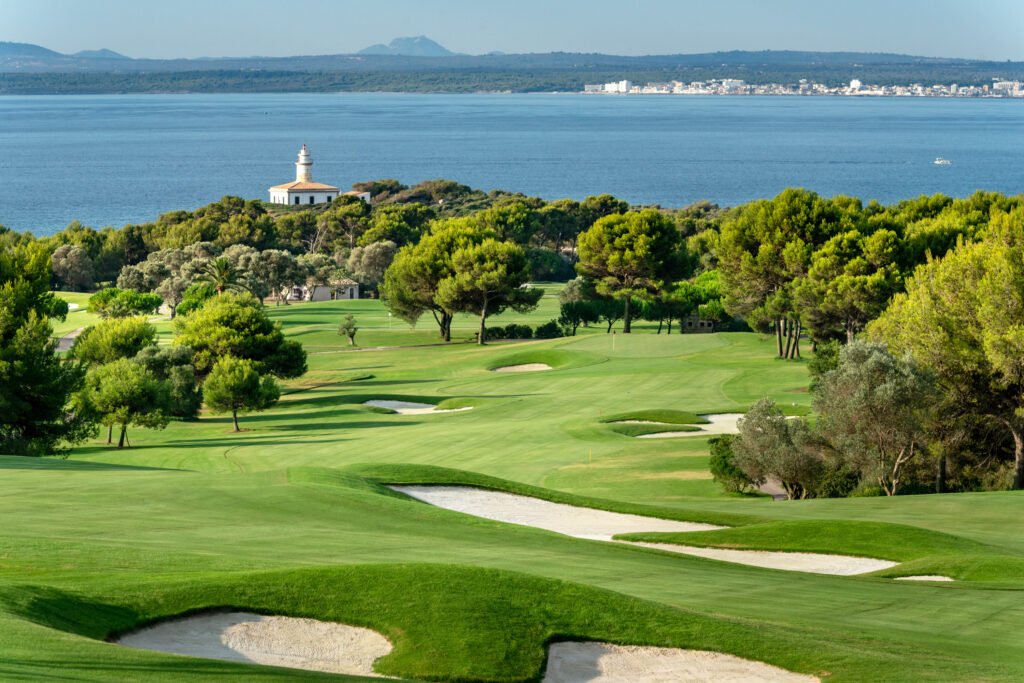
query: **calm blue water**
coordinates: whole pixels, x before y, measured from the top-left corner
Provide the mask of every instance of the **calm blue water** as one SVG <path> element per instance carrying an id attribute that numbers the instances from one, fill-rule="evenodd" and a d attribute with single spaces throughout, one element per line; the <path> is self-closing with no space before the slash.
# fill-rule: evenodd
<path id="1" fill-rule="evenodd" d="M 888 202 L 935 191 L 962 197 L 980 188 L 1016 194 L 1024 190 L 1024 102 L 1003 100 L 871 99 L 835 98 L 533 95 L 262 94 L 254 95 L 151 95 L 0 97 L 0 225 L 48 235 L 75 219 L 96 227 L 154 220 L 161 211 L 202 206 L 227 194 L 266 199 L 268 186 L 293 180 L 295 153 L 304 142 L 314 154 L 313 179 L 343 187 L 357 181 L 393 176 L 407 184 L 440 176 L 486 190 L 500 188 L 553 199 L 609 192 L 630 202 L 680 206 L 704 198 L 727 206 L 776 194 L 787 186 L 803 186 L 827 195 L 841 193 Z M 950 167 L 931 164 L 938 155 L 954 160 Z"/>

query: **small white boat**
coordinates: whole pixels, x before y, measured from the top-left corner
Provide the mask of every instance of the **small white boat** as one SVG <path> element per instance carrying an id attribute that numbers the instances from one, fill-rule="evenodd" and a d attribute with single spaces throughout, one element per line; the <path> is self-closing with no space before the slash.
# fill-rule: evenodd
<path id="1" fill-rule="evenodd" d="M 948 165 L 952 164 L 952 161 L 941 157 L 937 157 L 933 163 L 936 165 Z"/>

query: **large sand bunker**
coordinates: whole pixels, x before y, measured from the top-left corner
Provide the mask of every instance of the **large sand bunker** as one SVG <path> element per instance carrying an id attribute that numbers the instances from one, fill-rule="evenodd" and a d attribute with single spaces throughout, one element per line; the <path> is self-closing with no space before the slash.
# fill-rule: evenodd
<path id="1" fill-rule="evenodd" d="M 679 532 L 702 531 L 728 528 L 703 523 L 685 522 L 635 515 L 617 513 L 556 503 L 526 496 L 465 486 L 390 486 L 395 490 L 435 506 L 493 520 L 541 528 L 579 538 L 608 541 L 618 534 L 662 531 Z M 894 567 L 897 562 L 869 558 L 826 554 L 704 548 L 679 545 L 617 541 L 624 543 L 759 567 L 835 575 L 854 575 Z"/>
<path id="2" fill-rule="evenodd" d="M 669 648 L 613 645 L 599 642 L 555 642 L 550 645 L 548 661 L 543 683 L 676 683 L 680 681 L 781 682 L 802 682 L 819 681 L 816 677 L 794 673 L 763 663 L 715 652 Z"/>
<path id="3" fill-rule="evenodd" d="M 201 614 L 163 622 L 122 637 L 117 643 L 129 647 L 205 658 L 363 676 L 380 676 L 372 671 L 373 661 L 391 652 L 392 646 L 384 636 L 369 629 L 309 619 L 261 615 L 239 612 Z"/>
<path id="4" fill-rule="evenodd" d="M 574 537 L 608 541 L 616 534 L 646 531 L 684 532 L 712 530 L 726 528 L 707 524 L 676 521 L 644 516 L 618 513 L 557 503 L 520 495 L 463 486 L 390 486 L 395 490 L 435 506 L 493 520 L 545 529 Z"/>
<path id="5" fill-rule="evenodd" d="M 738 432 L 737 421 L 745 415 L 742 413 L 724 413 L 720 414 L 708 414 L 699 416 L 709 421 L 707 423 L 691 425 L 699 429 L 692 431 L 667 431 L 639 435 L 635 438 L 669 438 L 691 436 L 701 436 L 711 434 L 733 434 Z"/>
<path id="6" fill-rule="evenodd" d="M 524 364 L 512 365 L 495 368 L 492 370 L 495 372 L 528 372 L 550 370 L 554 369 L 551 366 L 545 363 L 528 363 Z"/>
<path id="7" fill-rule="evenodd" d="M 773 569 L 845 576 L 861 574 L 893 567 L 900 563 L 879 559 L 851 556 L 796 552 L 790 552 L 710 548 L 672 544 L 639 542 L 627 542 L 635 545 L 706 558 Z"/>
<path id="8" fill-rule="evenodd" d="M 417 415 L 443 413 L 458 412 L 471 410 L 472 407 L 439 410 L 435 405 L 431 404 L 415 402 L 391 400 L 371 400 L 363 402 L 366 405 L 392 410 L 399 414 L 408 415 Z"/>

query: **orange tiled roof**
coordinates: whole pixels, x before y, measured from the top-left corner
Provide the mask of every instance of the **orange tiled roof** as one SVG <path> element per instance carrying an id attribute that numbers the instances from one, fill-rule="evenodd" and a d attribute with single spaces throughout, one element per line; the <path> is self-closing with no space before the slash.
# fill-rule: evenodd
<path id="1" fill-rule="evenodd" d="M 270 190 L 306 191 L 338 191 L 339 188 L 324 184 L 313 182 L 295 181 L 293 182 L 271 187 Z"/>

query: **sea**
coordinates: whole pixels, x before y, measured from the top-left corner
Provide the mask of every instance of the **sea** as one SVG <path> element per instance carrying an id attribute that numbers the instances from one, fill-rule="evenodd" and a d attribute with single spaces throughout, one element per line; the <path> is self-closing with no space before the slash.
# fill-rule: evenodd
<path id="1" fill-rule="evenodd" d="M 0 225 L 48 236 L 74 220 L 97 228 L 152 221 L 165 211 L 196 208 L 228 195 L 267 199 L 270 186 L 294 180 L 294 160 L 303 143 L 312 151 L 314 180 L 347 189 L 354 182 L 390 177 L 409 184 L 443 177 L 482 190 L 501 189 L 552 200 L 609 193 L 633 203 L 678 207 L 704 199 L 725 207 L 775 195 L 787 187 L 804 187 L 825 195 L 843 194 L 886 203 L 938 192 L 962 198 L 979 189 L 1015 194 L 1024 192 L 1024 100 L 976 99 L 539 94 L 207 94 L 0 96 Z M 952 162 L 936 166 L 937 156 Z"/>

